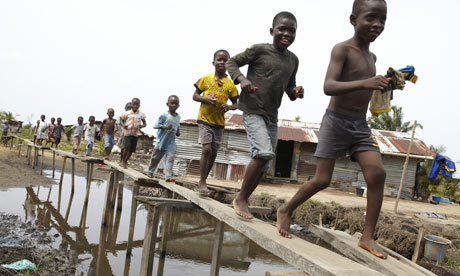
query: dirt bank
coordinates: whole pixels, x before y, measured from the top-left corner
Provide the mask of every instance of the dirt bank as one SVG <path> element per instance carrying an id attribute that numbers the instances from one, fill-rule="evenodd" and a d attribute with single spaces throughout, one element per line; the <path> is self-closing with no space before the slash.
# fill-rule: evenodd
<path id="1" fill-rule="evenodd" d="M 30 222 L 24 222 L 17 216 L 0 213 L 0 264 L 8 264 L 25 259 L 27 259 L 32 262 L 37 266 L 37 270 L 25 275 L 73 275 L 75 272 L 74 266 L 67 254 L 52 248 L 51 244 L 57 236 L 50 236 L 47 229 L 43 227 L 37 227 Z M 17 275 L 16 271 L 3 268 L 0 268 L 0 275 Z"/>

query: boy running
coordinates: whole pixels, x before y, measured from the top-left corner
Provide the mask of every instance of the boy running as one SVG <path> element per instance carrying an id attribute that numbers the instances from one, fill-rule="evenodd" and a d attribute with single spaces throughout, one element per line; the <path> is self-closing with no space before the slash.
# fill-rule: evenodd
<path id="1" fill-rule="evenodd" d="M 124 129 L 122 125 L 122 123 L 121 114 L 117 122 L 118 127 L 119 131 L 119 135 L 120 135 L 117 145 L 120 149 L 120 161 L 124 160 L 123 159 L 124 145 Z M 131 102 L 127 102 L 125 106 L 125 112 L 129 112 L 131 109 Z"/>
<path id="2" fill-rule="evenodd" d="M 45 140 L 46 134 L 46 130 L 48 126 L 48 125 L 45 121 L 45 115 L 41 115 L 40 122 L 38 122 L 36 131 L 37 143 L 37 144 L 41 146 L 42 145 L 42 141 Z"/>
<path id="3" fill-rule="evenodd" d="M 97 132 L 99 131 L 99 127 L 95 124 L 95 117 L 91 115 L 89 118 L 89 123 L 85 125 L 83 131 L 85 139 L 86 146 L 87 148 L 86 152 L 86 156 L 90 156 L 91 155 L 94 144 L 94 140 Z"/>
<path id="4" fill-rule="evenodd" d="M 53 116 L 50 120 L 50 123 L 47 128 L 47 136 L 45 145 L 46 147 L 48 143 L 51 143 L 51 146 L 52 148 L 55 142 L 54 133 L 55 122 L 55 118 Z"/>
<path id="5" fill-rule="evenodd" d="M 174 182 L 172 175 L 172 170 L 175 152 L 176 148 L 175 137 L 181 135 L 179 130 L 181 117 L 176 111 L 179 106 L 179 98 L 175 95 L 169 96 L 166 104 L 168 107 L 168 111 L 161 115 L 153 127 L 158 130 L 158 134 L 157 134 L 159 141 L 153 150 L 149 168 L 147 173 L 149 177 L 153 177 L 154 172 L 164 155 L 166 155 L 165 166 L 164 171 L 166 182 Z"/>
<path id="6" fill-rule="evenodd" d="M 121 124 L 124 130 L 124 150 L 122 156 L 122 160 L 120 166 L 126 169 L 127 167 L 127 163 L 133 152 L 135 152 L 137 144 L 137 137 L 142 128 L 146 127 L 146 115 L 139 110 L 140 104 L 140 100 L 137 98 L 133 98 L 131 102 L 131 109 L 129 112 L 122 114 L 121 119 Z"/>
<path id="7" fill-rule="evenodd" d="M 344 156 L 348 152 L 352 160 L 358 162 L 361 168 L 368 187 L 367 200 L 367 207 L 364 230 L 358 245 L 378 257 L 383 258 L 388 257 L 375 242 L 373 237 L 383 198 L 383 191 L 386 174 L 377 143 L 373 139 L 371 132 L 366 120 L 366 114 L 373 90 L 384 90 L 389 82 L 386 78 L 380 75 L 376 76 L 376 56 L 369 49 L 369 45 L 384 31 L 387 11 L 386 1 L 380 0 L 371 0 L 363 1 L 355 0 L 349 22 L 354 26 L 355 32 L 354 36 L 350 39 L 334 46 L 324 84 L 324 91 L 326 95 L 331 96 L 330 102 L 322 121 L 319 136 L 319 140 L 315 154 L 317 158 L 317 164 L 314 178 L 303 185 L 286 205 L 278 209 L 277 216 L 277 224 L 279 233 L 283 236 L 289 238 L 290 217 L 296 208 L 319 191 L 327 187 L 330 183 L 336 158 Z"/>
<path id="8" fill-rule="evenodd" d="M 99 134 L 101 138 L 102 137 L 104 136 L 105 160 L 109 160 L 109 157 L 112 149 L 114 145 L 114 133 L 118 132 L 118 127 L 116 123 L 116 120 L 113 118 L 114 114 L 114 110 L 113 108 L 109 108 L 107 112 L 108 118 L 104 119 L 101 126 L 101 130 Z"/>
<path id="9" fill-rule="evenodd" d="M 227 77 L 225 64 L 230 57 L 228 51 L 222 49 L 215 52 L 212 64 L 215 66 L 215 73 L 206 75 L 201 78 L 194 85 L 196 89 L 193 95 L 193 100 L 201 103 L 197 120 L 199 131 L 199 143 L 202 144 L 202 151 L 200 163 L 200 179 L 198 183 L 197 192 L 204 195 L 210 195 L 211 191 L 207 188 L 206 179 L 213 166 L 223 134 L 225 123 L 224 113 L 230 110 L 235 110 L 237 106 L 238 93 L 235 84 Z M 229 98 L 233 104 L 227 105 Z"/>
<path id="10" fill-rule="evenodd" d="M 72 153 L 75 154 L 79 153 L 78 152 L 78 146 L 80 145 L 81 139 L 84 129 L 83 121 L 83 117 L 79 116 L 77 122 L 72 128 L 68 130 L 68 134 L 73 131 L 72 137 L 73 147 Z"/>
<path id="11" fill-rule="evenodd" d="M 57 119 L 57 123 L 54 128 L 53 130 L 54 134 L 55 144 L 55 148 L 57 149 L 59 144 L 60 144 L 62 132 L 64 131 L 64 126 L 60 123 L 62 123 L 62 120 L 59 116 Z"/>
<path id="12" fill-rule="evenodd" d="M 229 59 L 226 65 L 227 69 L 235 83 L 240 83 L 241 93 L 239 104 L 239 109 L 243 111 L 243 121 L 251 146 L 251 162 L 248 164 L 240 192 L 233 202 L 234 209 L 237 215 L 249 219 L 253 218 L 248 208 L 248 201 L 249 197 L 257 186 L 264 172 L 269 170 L 269 160 L 274 159 L 277 140 L 277 131 L 278 111 L 284 92 L 292 101 L 303 97 L 303 90 L 301 86 L 296 87 L 296 74 L 299 62 L 297 56 L 287 49 L 294 41 L 296 36 L 297 22 L 293 14 L 289 12 L 280 12 L 274 17 L 270 33 L 273 37 L 273 44 L 255 44 L 241 53 Z M 241 72 L 238 67 L 249 65 L 246 78 Z"/>

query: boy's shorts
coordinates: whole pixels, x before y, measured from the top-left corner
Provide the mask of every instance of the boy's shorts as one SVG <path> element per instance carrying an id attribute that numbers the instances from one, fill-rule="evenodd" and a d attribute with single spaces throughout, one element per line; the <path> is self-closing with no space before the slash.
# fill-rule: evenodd
<path id="1" fill-rule="evenodd" d="M 74 136 L 72 137 L 73 145 L 73 149 L 78 149 L 78 147 L 80 144 L 81 140 L 81 136 Z"/>
<path id="2" fill-rule="evenodd" d="M 55 144 L 56 146 L 60 143 L 61 139 L 61 137 L 56 137 L 55 140 Z"/>
<path id="3" fill-rule="evenodd" d="M 217 150 L 220 146 L 224 130 L 224 128 L 214 127 L 207 124 L 199 123 L 198 122 L 199 133 L 198 142 L 201 144 L 206 144 L 211 143 L 212 148 Z"/>
<path id="4" fill-rule="evenodd" d="M 86 154 L 90 154 L 92 152 L 94 144 L 94 141 L 88 140 L 86 140 L 85 143 L 87 144 L 86 149 L 87 149 Z"/>
<path id="5" fill-rule="evenodd" d="M 243 122 L 247 133 L 248 139 L 250 143 L 251 154 L 251 158 L 258 158 L 270 160 L 275 158 L 275 154 L 277 143 L 277 129 L 278 131 L 277 123 L 268 120 L 260 115 L 243 113 Z M 269 162 L 262 171 L 267 172 L 270 166 Z"/>
<path id="6" fill-rule="evenodd" d="M 138 137 L 136 136 L 124 136 L 124 149 L 131 153 L 136 151 Z"/>
<path id="7" fill-rule="evenodd" d="M 112 149 L 114 145 L 114 136 L 109 134 L 105 134 L 104 137 L 104 148 L 108 148 Z"/>
<path id="8" fill-rule="evenodd" d="M 333 158 L 344 157 L 348 151 L 352 161 L 355 161 L 353 155 L 355 153 L 361 151 L 375 151 L 380 152 L 377 142 L 373 136 L 370 128 L 369 127 L 365 116 L 353 116 L 344 114 L 329 110 L 327 110 L 322 120 L 319 132 L 319 141 L 314 156 L 322 158 Z"/>

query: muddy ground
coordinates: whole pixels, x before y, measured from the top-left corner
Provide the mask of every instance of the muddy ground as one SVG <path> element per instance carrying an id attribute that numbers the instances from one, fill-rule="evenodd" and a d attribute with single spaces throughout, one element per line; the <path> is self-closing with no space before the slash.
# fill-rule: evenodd
<path id="1" fill-rule="evenodd" d="M 411 260 L 418 230 L 422 225 L 427 233 L 442 236 L 453 241 L 454 245 L 449 248 L 447 254 L 447 261 L 438 264 L 424 258 L 419 259 L 418 263 L 439 275 L 460 275 L 460 249 L 455 246 L 460 246 L 459 212 L 447 221 L 422 219 L 413 215 L 423 205 L 411 205 L 406 201 L 399 203 L 403 210 L 409 211 L 413 209 L 411 215 L 396 215 L 383 209 L 377 228 L 376 235 L 377 241 Z M 349 207 L 347 201 L 362 200 L 344 193 L 337 196 L 333 193 L 329 193 L 329 197 L 333 198 L 336 203 L 327 203 L 321 202 L 321 198 L 307 202 L 294 213 L 293 222 L 305 228 L 311 223 L 318 224 L 319 214 L 321 214 L 323 226 L 332 227 L 338 230 L 354 232 L 363 232 L 365 208 L 359 207 Z M 10 150 L 0 145 L 0 189 L 15 187 L 25 187 L 32 184 L 50 185 L 53 181 L 47 178 L 39 176 L 38 169 L 34 171 L 28 165 L 23 151 L 23 157 L 19 159 L 17 149 Z M 65 254 L 49 247 L 34 244 L 6 245 L 0 239 L 0 263 L 9 263 L 27 257 L 33 262 L 47 264 L 38 267 L 50 267 L 52 272 L 56 266 L 71 273 L 72 265 Z M 276 221 L 276 209 L 283 204 L 285 199 L 270 195 L 279 193 L 275 184 L 270 191 L 270 185 L 263 185 L 265 191 L 255 193 L 251 198 L 251 205 L 255 205 L 269 207 L 273 210 L 271 214 L 260 218 L 271 222 Z M 29 229 L 27 225 L 17 222 L 18 219 L 11 216 L 0 215 L 0 237 L 6 236 L 7 231 L 18 231 L 18 228 Z M 76 175 L 86 176 L 86 163 L 76 160 Z M 47 229 L 35 228 L 43 241 L 51 240 L 55 237 L 46 237 Z M 95 169 L 93 178 L 106 179 L 107 173 Z M 45 169 L 51 169 L 52 156 L 49 152 L 45 157 Z M 227 203 L 231 202 L 233 196 L 226 196 L 219 199 Z M 62 168 L 62 158 L 58 157 L 56 161 L 56 168 Z M 457 213 L 455 207 L 448 206 L 450 215 Z M 147 158 L 138 158 L 141 162 L 147 164 Z M 37 240 L 33 235 L 23 240 Z M 67 162 L 66 171 L 70 172 L 70 162 Z M 142 167 L 131 162 L 131 166 L 141 169 Z M 434 206 L 442 211 L 442 206 Z M 345 200 L 343 205 L 341 199 Z M 302 232 L 296 234 L 302 235 Z"/>

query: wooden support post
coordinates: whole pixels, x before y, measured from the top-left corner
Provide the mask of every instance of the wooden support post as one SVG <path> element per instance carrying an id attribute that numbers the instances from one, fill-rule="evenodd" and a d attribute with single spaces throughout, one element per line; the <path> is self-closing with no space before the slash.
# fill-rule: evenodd
<path id="1" fill-rule="evenodd" d="M 74 194 L 72 193 L 71 192 L 69 200 L 68 205 L 65 216 L 65 220 L 67 223 L 68 219 L 70 212 L 73 200 Z"/>
<path id="2" fill-rule="evenodd" d="M 50 197 L 52 189 L 52 185 L 50 185 L 49 192 L 47 198 L 47 202 L 49 202 Z"/>
<path id="3" fill-rule="evenodd" d="M 64 157 L 63 160 L 62 168 L 60 177 L 59 186 L 58 204 L 58 212 L 60 209 L 61 202 L 62 188 L 63 180 L 65 172 L 66 157 Z"/>
<path id="4" fill-rule="evenodd" d="M 18 139 L 18 157 L 22 156 L 21 155 L 22 140 L 23 139 Z"/>
<path id="5" fill-rule="evenodd" d="M 86 188 L 86 192 L 85 197 L 83 210 L 81 219 L 80 224 L 80 226 L 83 230 L 86 226 L 86 221 L 87 213 L 89 198 L 90 190 L 91 186 L 91 182 L 93 167 L 93 163 L 89 163 L 88 161 L 89 166 L 88 167 L 87 175 L 88 175 Z"/>
<path id="6" fill-rule="evenodd" d="M 414 137 L 415 131 L 417 124 L 417 120 L 415 120 L 413 126 L 411 138 L 409 145 L 408 150 L 404 164 L 402 174 L 398 191 L 397 198 L 395 203 L 394 212 L 397 213 L 398 204 L 399 202 L 404 180 L 407 167 L 409 160 L 410 155 Z"/>
<path id="7" fill-rule="evenodd" d="M 31 146 L 29 145 L 28 144 L 26 153 L 26 157 L 28 160 L 28 165 L 30 165 L 30 156 Z"/>
<path id="8" fill-rule="evenodd" d="M 43 175 L 43 171 L 44 155 L 44 149 L 41 149 L 41 160 L 40 171 L 40 175 Z"/>
<path id="9" fill-rule="evenodd" d="M 412 262 L 416 263 L 419 257 L 420 251 L 420 246 L 424 236 L 424 228 L 420 227 L 419 229 L 417 238 L 416 243 L 414 250 L 414 252 L 412 258 Z"/>
<path id="10" fill-rule="evenodd" d="M 162 236 L 159 248 L 160 253 L 158 265 L 157 276 L 163 276 L 164 270 L 164 266 L 165 262 L 168 237 L 171 231 L 173 218 L 174 214 L 172 207 L 166 207 L 165 217 L 164 218 L 163 223 Z"/>
<path id="11" fill-rule="evenodd" d="M 137 206 L 137 202 L 136 197 L 138 193 L 139 189 L 139 184 L 135 182 L 132 193 L 132 198 L 131 207 L 130 220 L 129 231 L 127 245 L 127 255 L 131 256 L 131 251 L 132 243 L 134 232 L 136 216 Z"/>
<path id="12" fill-rule="evenodd" d="M 154 261 L 155 243 L 157 235 L 159 219 L 160 215 L 160 207 L 148 205 L 148 212 L 145 231 L 144 241 L 142 249 L 140 276 L 148 276 L 152 275 L 153 265 Z M 126 272 L 126 265 L 125 270 Z"/>
<path id="13" fill-rule="evenodd" d="M 34 169 L 36 164 L 37 152 L 37 148 L 38 147 L 34 146 L 34 150 L 32 164 L 32 168 Z"/>
<path id="14" fill-rule="evenodd" d="M 53 156 L 52 171 L 52 177 L 54 180 L 55 172 L 55 157 L 56 155 L 54 150 L 53 152 Z"/>
<path id="15" fill-rule="evenodd" d="M 107 226 L 107 212 L 109 209 L 110 200 L 111 196 L 111 193 L 113 189 L 114 179 L 114 172 L 110 172 L 109 175 L 109 177 L 107 183 L 105 198 L 104 203 L 102 220 L 102 224 L 103 226 Z"/>
<path id="16" fill-rule="evenodd" d="M 75 188 L 75 158 L 72 157 L 71 160 L 72 165 L 71 176 L 71 184 L 72 184 L 71 188 L 71 192 L 73 195 Z"/>
<path id="17" fill-rule="evenodd" d="M 219 274 L 219 270 L 221 253 L 223 241 L 224 231 L 224 224 L 221 220 L 217 220 L 215 233 L 215 237 L 213 247 L 212 258 L 211 267 L 211 271 L 210 275 L 213 276 L 218 276 Z"/>
<path id="18" fill-rule="evenodd" d="M 14 141 L 14 137 L 11 137 L 10 150 L 12 149 Z"/>

